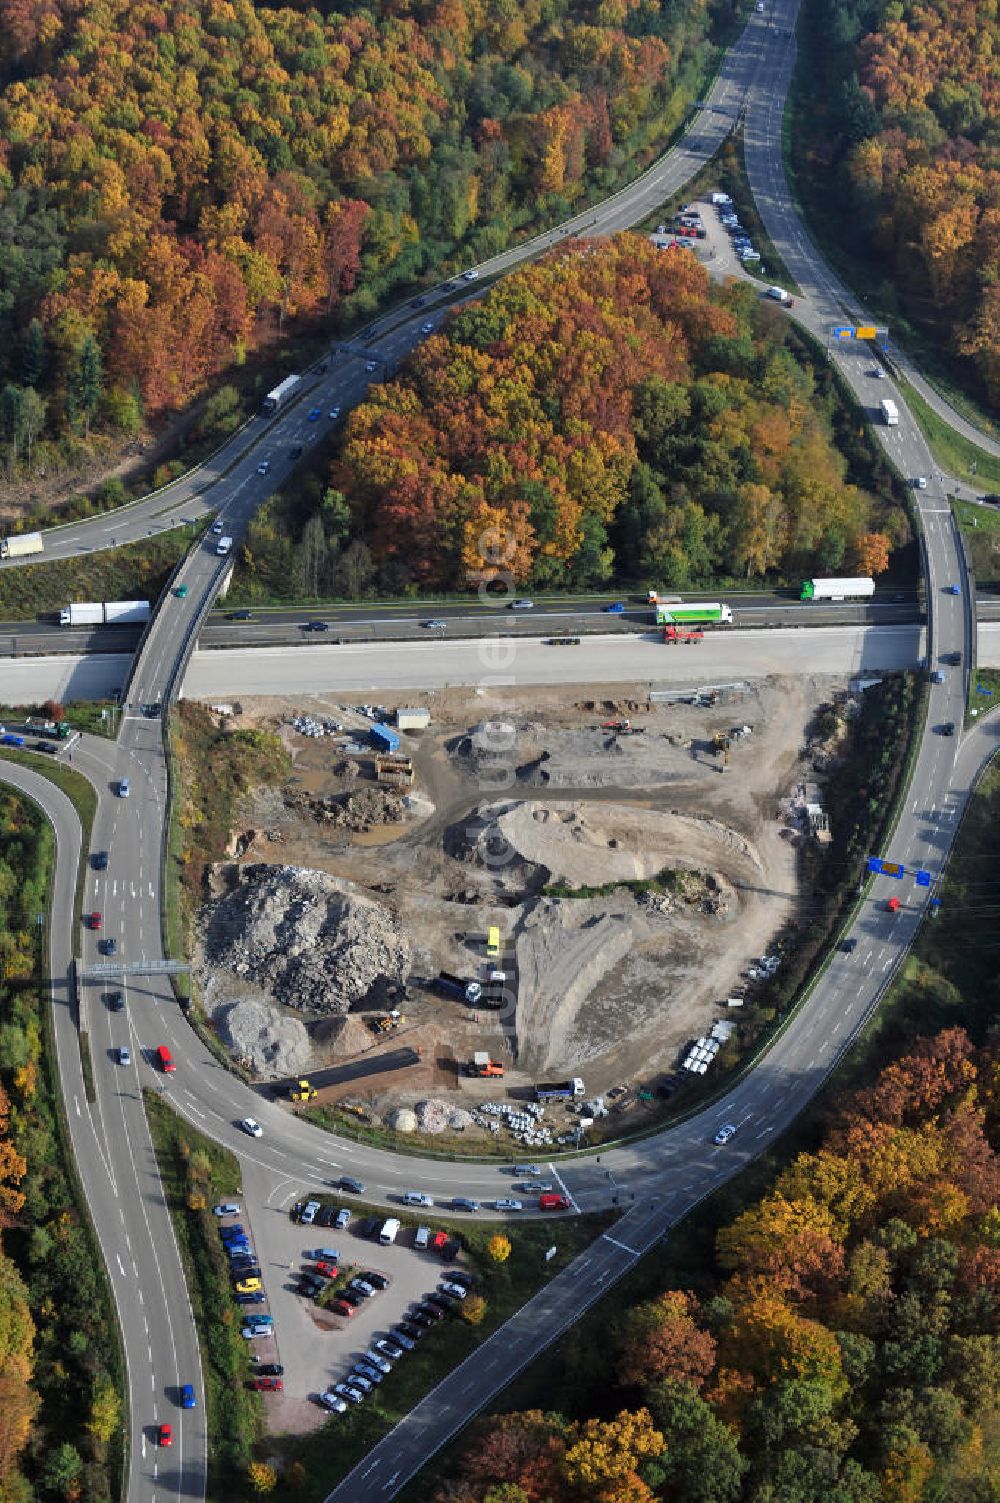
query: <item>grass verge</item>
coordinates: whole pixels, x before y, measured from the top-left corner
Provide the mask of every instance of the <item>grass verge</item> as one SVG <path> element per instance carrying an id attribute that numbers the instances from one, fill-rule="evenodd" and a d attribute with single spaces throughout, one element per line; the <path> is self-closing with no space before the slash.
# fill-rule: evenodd
<path id="1" fill-rule="evenodd" d="M 225 1256 L 210 1207 L 219 1200 L 230 1200 L 241 1194 L 241 1175 L 236 1157 L 182 1121 L 157 1091 L 146 1089 L 143 1096 L 165 1195 L 172 1217 L 201 1346 L 208 1433 L 208 1497 L 226 1501 L 234 1496 L 234 1476 L 244 1476 L 261 1428 L 262 1410 L 260 1399 L 245 1386 L 250 1370 L 245 1344 L 240 1335 L 239 1307 L 233 1301 Z"/>
<path id="2" fill-rule="evenodd" d="M 996 586 L 1000 581 L 1000 510 L 959 500 L 953 500 L 952 505 L 955 517 L 964 537 L 975 578 L 977 588 Z"/>
<path id="3" fill-rule="evenodd" d="M 97 807 L 97 794 L 92 784 L 81 774 L 40 754 L 4 748 L 0 752 L 0 761 L 9 761 L 29 768 L 45 777 L 69 797 L 77 810 L 82 825 L 82 851 L 87 852 L 90 846 L 93 823 Z M 81 918 L 87 869 L 85 861 L 81 861 L 77 879 L 74 909 L 74 923 L 78 930 Z"/>
<path id="4" fill-rule="evenodd" d="M 119 707 L 111 700 L 99 700 L 91 702 L 85 701 L 72 702 L 64 706 L 65 722 L 75 731 L 99 735 L 112 739 L 116 736 L 119 718 Z M 16 732 L 27 716 L 46 716 L 45 706 L 37 704 L 25 705 L 0 705 L 0 720 L 8 729 Z"/>
<path id="5" fill-rule="evenodd" d="M 98 601 L 144 598 L 155 602 L 178 561 L 189 551 L 203 527 L 191 525 L 123 546 L 68 559 L 30 565 L 0 572 L 0 619 L 7 621 L 44 619 L 70 602 L 83 600 Z"/>
<path id="6" fill-rule="evenodd" d="M 415 1404 L 513 1314 L 556 1273 L 588 1246 L 615 1219 L 611 1214 L 562 1219 L 548 1223 L 536 1219 L 501 1229 L 511 1248 L 507 1261 L 495 1261 L 487 1247 L 498 1231 L 496 1226 L 420 1218 L 420 1223 L 445 1232 L 463 1244 L 466 1266 L 480 1278 L 475 1292 L 486 1300 L 481 1320 L 474 1324 L 457 1312 L 428 1331 L 413 1352 L 407 1354 L 363 1404 L 329 1420 L 309 1436 L 271 1438 L 267 1451 L 280 1455 L 284 1469 L 273 1498 L 282 1502 L 300 1497 L 303 1480 L 308 1478 L 311 1495 L 320 1497 L 337 1483 Z M 400 1215 L 402 1224 L 416 1226 L 417 1220 Z M 553 1244 L 557 1251 L 549 1263 L 544 1256 Z M 383 1220 L 385 1208 L 371 1208 Z"/>
<path id="7" fill-rule="evenodd" d="M 1000 458 L 980 448 L 955 430 L 931 408 L 919 393 L 903 378 L 899 378 L 899 384 L 908 406 L 917 419 L 937 462 L 948 472 L 977 488 L 993 487 L 1000 490 Z"/>
<path id="8" fill-rule="evenodd" d="M 86 1098 L 92 1105 L 96 1100 L 96 1093 L 90 1044 L 88 1031 L 80 1029 L 78 1039 Z"/>

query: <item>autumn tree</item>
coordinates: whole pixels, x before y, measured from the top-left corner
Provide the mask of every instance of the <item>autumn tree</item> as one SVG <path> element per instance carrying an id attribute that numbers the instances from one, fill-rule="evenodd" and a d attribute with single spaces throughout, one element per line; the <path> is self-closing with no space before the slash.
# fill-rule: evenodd
<path id="1" fill-rule="evenodd" d="M 618 1367 L 619 1378 L 622 1383 L 641 1386 L 654 1380 L 686 1381 L 699 1389 L 713 1368 L 715 1360 L 715 1341 L 696 1324 L 697 1302 L 693 1295 L 669 1290 L 658 1299 L 636 1307 L 626 1317 L 622 1351 Z"/>
<path id="2" fill-rule="evenodd" d="M 511 1254 L 512 1248 L 509 1238 L 498 1232 L 490 1238 L 487 1244 L 487 1251 L 489 1256 L 495 1263 L 502 1264 L 508 1260 Z"/>
<path id="3" fill-rule="evenodd" d="M 863 576 L 874 576 L 884 572 L 889 568 L 890 554 L 890 545 L 888 537 L 882 532 L 864 533 L 856 542 L 856 561 L 859 574 Z"/>

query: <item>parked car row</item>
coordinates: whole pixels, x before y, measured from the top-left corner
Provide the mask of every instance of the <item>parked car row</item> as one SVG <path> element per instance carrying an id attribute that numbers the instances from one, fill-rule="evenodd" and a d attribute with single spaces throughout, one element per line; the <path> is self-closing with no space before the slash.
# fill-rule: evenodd
<path id="1" fill-rule="evenodd" d="M 241 1334 L 247 1341 L 271 1336 L 275 1333 L 273 1317 L 263 1309 L 267 1302 L 260 1266 L 246 1229 L 239 1221 L 233 1219 L 241 1214 L 239 1204 L 224 1203 L 213 1207 L 214 1212 L 220 1219 L 220 1237 L 228 1259 L 234 1300 L 242 1308 L 242 1323 Z M 255 1378 L 252 1385 L 266 1391 L 280 1390 L 284 1385 L 280 1383 L 259 1381 Z M 262 1372 L 261 1377 L 276 1378 L 279 1374 Z"/>
<path id="2" fill-rule="evenodd" d="M 741 224 L 730 203 L 719 205 L 718 209 L 720 221 L 729 234 L 735 251 L 743 264 L 748 265 L 759 262 L 761 258 L 759 253 L 754 247 L 748 233 Z"/>

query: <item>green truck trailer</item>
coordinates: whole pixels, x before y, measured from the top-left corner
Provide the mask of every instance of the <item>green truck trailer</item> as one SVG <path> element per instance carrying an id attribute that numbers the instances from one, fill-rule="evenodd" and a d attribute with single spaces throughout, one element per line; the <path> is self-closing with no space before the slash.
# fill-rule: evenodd
<path id="1" fill-rule="evenodd" d="M 656 604 L 656 625 L 732 625 L 733 617 L 731 607 L 720 603 L 687 603 Z"/>

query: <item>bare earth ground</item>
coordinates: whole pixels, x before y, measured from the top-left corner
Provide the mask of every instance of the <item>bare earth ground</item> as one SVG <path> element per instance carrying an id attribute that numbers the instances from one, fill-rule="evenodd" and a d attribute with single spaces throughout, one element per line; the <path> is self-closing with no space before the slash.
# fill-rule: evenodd
<path id="1" fill-rule="evenodd" d="M 403 1025 L 382 1042 L 354 1014 L 344 1023 L 308 1018 L 313 1069 L 405 1042 L 422 1052 L 419 1066 L 321 1095 L 365 1100 L 377 1112 L 449 1091 L 456 1105 L 495 1099 L 544 1075 L 584 1073 L 591 1094 L 623 1081 L 639 1082 L 675 1065 L 679 1048 L 710 1026 L 747 963 L 764 952 L 798 901 L 797 858 L 779 803 L 807 773 L 799 759 L 814 710 L 844 687 L 827 679 L 762 681 L 721 703 L 650 704 L 643 687 L 448 689 L 420 697 L 433 716 L 429 730 L 402 736 L 416 773 L 404 819 L 357 829 L 328 825 L 302 804 L 289 809 L 285 795 L 321 797 L 374 789 L 372 757 L 345 755 L 344 744 L 364 742 L 370 721 L 327 695 L 243 702 L 236 725 L 274 724 L 300 714 L 333 716 L 344 734 L 310 740 L 283 722 L 279 730 L 294 759 L 287 788 L 257 791 L 234 838 L 234 860 L 310 867 L 347 880 L 400 916 L 413 959 Z M 493 923 L 501 928 L 511 1004 L 495 1014 L 436 997 L 418 984 L 443 968 L 468 977 L 485 975 L 485 930 Z M 580 898 L 545 895 L 546 883 L 593 887 L 654 876 L 664 868 L 691 874 L 690 892 L 663 896 L 619 887 Z M 507 1064 L 506 1082 L 465 1080 L 457 1068 L 477 1048 Z M 712 746 L 712 736 L 745 726 L 753 733 L 733 741 L 727 764 Z M 640 734 L 618 735 L 601 724 L 627 718 Z M 228 977 L 217 973 L 212 981 L 224 992 Z"/>

